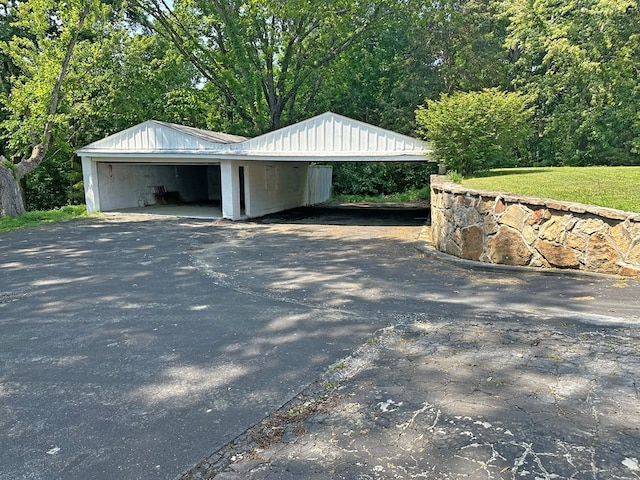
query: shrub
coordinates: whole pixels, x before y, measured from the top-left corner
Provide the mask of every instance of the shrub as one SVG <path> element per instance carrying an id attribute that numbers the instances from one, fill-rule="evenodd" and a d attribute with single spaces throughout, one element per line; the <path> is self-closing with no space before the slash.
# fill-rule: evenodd
<path id="1" fill-rule="evenodd" d="M 410 162 L 335 162 L 333 166 L 333 186 L 335 195 L 352 195 L 367 196 L 392 195 L 414 189 L 420 189 L 428 185 L 430 175 L 436 172 L 438 166 L 434 163 Z"/>
<path id="2" fill-rule="evenodd" d="M 448 180 L 454 183 L 460 184 L 464 181 L 464 177 L 454 170 L 451 170 L 447 172 L 446 176 L 447 180 Z"/>
<path id="3" fill-rule="evenodd" d="M 533 132 L 531 121 L 533 110 L 527 106 L 527 98 L 518 93 L 507 93 L 494 88 L 475 92 L 459 92 L 451 94 L 443 94 L 438 101 L 428 100 L 426 106 L 418 108 L 416 112 L 416 120 L 419 134 L 431 143 L 436 158 L 450 170 L 455 170 L 464 176 L 478 171 L 492 168 L 514 166 L 519 154 L 529 140 Z"/>

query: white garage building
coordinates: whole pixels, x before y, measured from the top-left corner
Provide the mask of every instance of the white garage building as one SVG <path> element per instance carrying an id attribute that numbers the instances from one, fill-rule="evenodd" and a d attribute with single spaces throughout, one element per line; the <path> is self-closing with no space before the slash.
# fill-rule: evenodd
<path id="1" fill-rule="evenodd" d="M 429 148 L 424 142 L 332 113 L 328 112 L 310 119 L 252 139 L 157 121 L 147 121 L 81 148 L 76 153 L 81 156 L 88 213 L 114 211 L 170 203 L 203 205 L 211 209 L 212 217 L 219 216 L 234 220 L 259 216 L 296 207 L 321 203 L 329 198 L 331 191 L 331 167 L 311 165 L 335 161 L 428 161 Z"/>

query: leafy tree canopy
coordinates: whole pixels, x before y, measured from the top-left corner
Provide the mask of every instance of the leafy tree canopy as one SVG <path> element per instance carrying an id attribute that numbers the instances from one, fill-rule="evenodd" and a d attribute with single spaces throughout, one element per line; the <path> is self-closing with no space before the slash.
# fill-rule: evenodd
<path id="1" fill-rule="evenodd" d="M 632 152 L 637 153 L 640 142 L 640 88 L 638 82 L 638 73 L 640 66 L 640 6 L 636 0 L 507 0 L 505 14 L 509 20 L 509 32 L 505 44 L 514 54 L 513 82 L 516 87 L 535 99 L 540 141 L 534 147 L 539 158 L 547 163 L 562 164 L 623 163 L 633 161 Z"/>
<path id="2" fill-rule="evenodd" d="M 176 0 L 171 8 L 162 0 L 137 0 L 132 3 L 138 6 L 140 14 L 139 21 L 166 36 L 193 65 L 207 82 L 209 90 L 218 95 L 219 121 L 235 128 L 236 132 L 254 134 L 266 132 L 299 120 L 304 113 L 299 106 L 312 103 L 317 90 L 312 87 L 320 81 L 326 68 L 374 25 L 383 19 L 389 5 L 395 3 L 388 0 L 373 0 L 362 2 L 347 0 L 286 0 L 275 2 L 266 2 L 262 0 Z"/>

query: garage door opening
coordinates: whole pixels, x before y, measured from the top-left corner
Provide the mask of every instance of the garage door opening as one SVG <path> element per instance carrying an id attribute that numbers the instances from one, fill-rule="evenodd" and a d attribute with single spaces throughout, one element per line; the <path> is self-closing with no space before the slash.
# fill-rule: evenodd
<path id="1" fill-rule="evenodd" d="M 147 213 L 202 218 L 222 218 L 221 200 L 222 196 L 220 164 L 202 165 L 192 165 L 113 163 L 101 162 L 97 164 L 101 209 L 105 212 Z"/>

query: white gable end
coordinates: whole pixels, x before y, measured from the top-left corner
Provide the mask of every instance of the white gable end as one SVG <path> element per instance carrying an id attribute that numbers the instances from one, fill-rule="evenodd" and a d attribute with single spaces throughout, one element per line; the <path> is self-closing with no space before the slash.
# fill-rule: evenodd
<path id="1" fill-rule="evenodd" d="M 332 113 L 328 112 L 307 120 L 252 139 L 243 137 L 151 120 L 140 124 L 83 147 L 76 152 L 79 156 L 118 159 L 123 162 L 133 158 L 143 161 L 172 158 L 179 162 L 188 161 L 204 162 L 213 160 L 292 161 L 308 162 L 321 161 L 428 161 L 431 150 L 426 143 L 416 139 Z"/>
<path id="2" fill-rule="evenodd" d="M 225 136 L 219 141 L 215 141 L 215 132 L 209 132 L 211 141 L 202 135 L 198 135 L 199 130 L 182 127 L 182 130 L 173 125 L 150 120 L 122 131 L 88 145 L 77 151 L 78 155 L 88 155 L 104 153 L 114 154 L 133 153 L 145 154 L 150 153 L 208 153 L 222 151 L 227 151 L 231 149 L 230 143 L 239 142 L 246 139 L 242 137 Z"/>
<path id="3" fill-rule="evenodd" d="M 272 156 L 350 157 L 383 156 L 387 157 L 402 156 L 419 156 L 426 159 L 426 155 L 430 150 L 425 142 L 329 112 L 328 112 L 310 119 L 260 136 L 242 143 L 240 147 L 243 154 Z"/>

